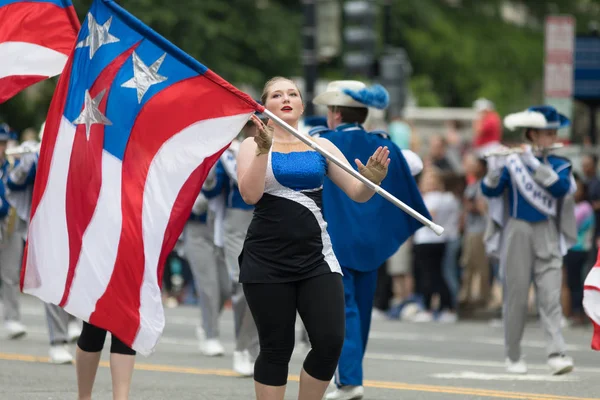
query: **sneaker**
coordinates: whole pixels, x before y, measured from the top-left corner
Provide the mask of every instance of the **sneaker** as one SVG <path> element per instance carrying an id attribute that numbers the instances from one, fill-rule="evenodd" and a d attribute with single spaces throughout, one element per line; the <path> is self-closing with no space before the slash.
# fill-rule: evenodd
<path id="1" fill-rule="evenodd" d="M 233 370 L 239 374 L 246 377 L 253 376 L 254 368 L 254 364 L 251 359 L 251 357 L 248 351 L 244 350 L 245 351 L 233 351 Z"/>
<path id="2" fill-rule="evenodd" d="M 574 368 L 574 363 L 572 358 L 562 354 L 549 357 L 547 363 L 553 375 L 558 375 L 570 373 Z"/>
<path id="3" fill-rule="evenodd" d="M 200 352 L 206 356 L 212 357 L 216 356 L 220 356 L 224 355 L 224 349 L 222 345 L 218 339 L 208 339 L 201 341 L 199 346 Z"/>
<path id="4" fill-rule="evenodd" d="M 66 344 L 60 344 L 58 345 L 52 345 L 49 350 L 50 362 L 54 364 L 69 364 L 73 362 L 73 358 L 71 354 L 68 349 Z"/>
<path id="5" fill-rule="evenodd" d="M 18 339 L 24 337 L 26 334 L 26 329 L 24 325 L 20 322 L 18 321 L 10 320 L 5 322 L 5 329 L 7 332 L 7 338 L 10 339 Z"/>
<path id="6" fill-rule="evenodd" d="M 364 390 L 363 386 L 342 386 L 329 393 L 325 397 L 325 399 L 330 400 L 355 400 L 362 399 L 364 395 Z"/>
<path id="7" fill-rule="evenodd" d="M 519 359 L 517 362 L 513 362 L 508 358 L 506 358 L 506 369 L 508 373 L 515 374 L 527 374 L 528 370 L 527 365 L 523 359 L 523 358 Z"/>
<path id="8" fill-rule="evenodd" d="M 81 334 L 82 328 L 79 322 L 75 320 L 73 320 L 68 323 L 68 337 L 70 342 L 76 342 L 79 338 Z"/>
<path id="9" fill-rule="evenodd" d="M 444 323 L 455 323 L 458 321 L 458 317 L 456 313 L 452 312 L 444 311 L 439 314 L 439 315 L 437 319 L 437 322 Z"/>
<path id="10" fill-rule="evenodd" d="M 434 320 L 433 315 L 431 312 L 425 311 L 421 311 L 416 314 L 415 314 L 411 320 L 414 322 L 418 323 L 422 323 L 431 322 Z"/>

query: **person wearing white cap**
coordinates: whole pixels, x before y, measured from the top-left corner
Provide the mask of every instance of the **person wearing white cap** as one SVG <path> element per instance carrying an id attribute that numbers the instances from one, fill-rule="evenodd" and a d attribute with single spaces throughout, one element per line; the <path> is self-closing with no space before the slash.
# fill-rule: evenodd
<path id="1" fill-rule="evenodd" d="M 10 138 L 10 127 L 5 124 L 0 124 L 0 238 L 0 275 L 2 298 L 4 309 L 4 324 L 5 336 L 10 339 L 18 339 L 26 335 L 26 328 L 21 321 L 19 306 L 20 261 L 22 250 L 22 242 L 18 230 L 18 221 L 14 210 L 10 205 L 6 197 L 6 186 L 10 165 L 5 156 L 5 151 Z"/>
<path id="2" fill-rule="evenodd" d="M 19 257 L 23 252 L 23 243 L 27 236 L 32 196 L 39 152 L 39 144 L 35 139 L 35 135 L 30 135 L 29 140 L 24 141 L 20 146 L 24 152 L 16 161 L 14 167 L 7 174 L 6 180 L 7 188 L 7 200 L 16 211 L 15 226 L 14 230 L 18 241 Z M 81 322 L 58 306 L 48 303 L 44 303 L 48 329 L 50 345 L 49 354 L 51 363 L 58 364 L 72 364 L 73 358 L 68 347 L 68 343 L 77 340 L 81 332 Z M 19 260 L 16 264 L 20 266 Z M 40 131 L 40 140 L 42 135 Z"/>
<path id="3" fill-rule="evenodd" d="M 529 290 L 532 278 L 536 288 L 539 312 L 547 343 L 547 364 L 554 375 L 569 373 L 573 368 L 573 360 L 565 355 L 566 347 L 561 330 L 562 309 L 560 300 L 563 257 L 568 249 L 577 239 L 573 199 L 571 195 L 576 189 L 569 160 L 549 154 L 545 151 L 555 143 L 557 130 L 569 125 L 569 120 L 550 106 L 537 106 L 525 111 L 509 115 L 503 120 L 508 129 L 524 128 L 525 137 L 541 154 L 535 155 L 531 145 L 523 146 L 522 151 L 488 157 L 488 171 L 481 184 L 483 194 L 488 198 L 490 222 L 485 237 L 488 251 L 499 258 L 504 290 L 503 294 L 504 302 L 503 311 L 505 338 L 506 365 L 508 373 L 527 374 L 527 366 L 521 354 L 521 342 L 527 317 Z"/>
<path id="4" fill-rule="evenodd" d="M 364 395 L 362 362 L 366 349 L 379 267 L 383 265 L 415 231 L 422 227 L 420 223 L 383 198 L 376 196 L 366 203 L 359 204 L 352 201 L 327 178 L 323 186 L 323 208 L 334 251 L 342 268 L 345 297 L 346 321 L 345 338 L 335 377 L 337 389 L 326 395 L 326 399 L 359 399 Z M 389 98 L 386 90 L 378 84 L 369 88 L 360 81 L 334 81 L 329 84 L 326 91 L 315 97 L 314 104 L 327 106 L 327 127 L 317 127 L 309 131 L 311 135 L 327 139 L 337 146 L 346 158 L 368 159 L 379 146 L 389 147 L 391 161 L 387 179 L 382 183 L 382 187 L 401 200 L 424 215 L 429 216 L 413 176 L 421 171 L 423 165 L 419 157 L 409 150 L 400 150 L 389 138 L 385 131 L 367 132 L 363 127 L 371 106 L 382 110 L 387 107 Z"/>

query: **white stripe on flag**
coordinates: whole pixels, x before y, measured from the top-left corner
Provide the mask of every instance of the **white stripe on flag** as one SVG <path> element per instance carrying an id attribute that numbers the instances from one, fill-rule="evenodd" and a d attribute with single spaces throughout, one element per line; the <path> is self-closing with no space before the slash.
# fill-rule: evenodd
<path id="1" fill-rule="evenodd" d="M 596 324 L 600 325 L 600 291 L 587 289 L 583 291 L 584 293 L 583 305 L 586 313 Z M 592 268 L 585 279 L 584 286 L 591 286 L 600 289 L 600 267 L 596 266 L 597 267 Z"/>
<path id="2" fill-rule="evenodd" d="M 74 274 L 69 300 L 65 307 L 68 312 L 80 318 L 87 320 L 95 309 L 96 303 L 104 293 L 108 285 L 115 266 L 115 262 L 121 234 L 122 220 L 121 199 L 122 165 L 121 161 L 106 151 L 102 153 L 102 182 L 97 204 L 92 218 L 82 238 L 81 254 Z"/>
<path id="3" fill-rule="evenodd" d="M 165 142 L 150 165 L 143 198 L 142 220 L 145 260 L 144 281 L 141 292 L 140 321 L 140 328 L 132 347 L 142 354 L 151 352 L 155 347 L 164 327 L 164 316 L 160 292 L 157 281 L 157 268 L 165 233 L 175 201 L 182 187 L 196 168 L 208 157 L 216 153 L 237 136 L 250 116 L 250 113 L 204 120 L 189 126 Z"/>
<path id="4" fill-rule="evenodd" d="M 69 255 L 69 247 L 66 217 L 66 188 L 70 159 L 76 128 L 70 121 L 62 116 L 50 167 L 47 184 L 35 214 L 32 218 L 29 229 L 29 240 L 24 292 L 35 296 L 46 302 L 57 304 L 61 301 L 68 271 Z"/>
<path id="5" fill-rule="evenodd" d="M 67 61 L 68 56 L 52 49 L 35 44 L 24 42 L 4 42 L 0 44 L 0 78 L 11 76 L 44 76 L 51 77 L 61 73 Z"/>

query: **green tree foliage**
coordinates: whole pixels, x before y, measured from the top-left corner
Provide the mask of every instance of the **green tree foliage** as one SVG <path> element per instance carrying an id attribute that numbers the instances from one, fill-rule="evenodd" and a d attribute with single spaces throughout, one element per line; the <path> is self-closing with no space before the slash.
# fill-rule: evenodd
<path id="1" fill-rule="evenodd" d="M 460 8 L 444 5 L 438 0 L 420 0 L 416 1 L 398 1 L 393 4 L 394 21 L 403 21 L 393 25 L 392 39 L 396 45 L 405 45 L 410 56 L 413 67 L 412 89 L 421 106 L 469 107 L 476 98 L 483 96 L 494 100 L 501 112 L 520 108 L 531 102 L 540 100 L 540 86 L 543 79 L 543 36 L 541 31 L 529 28 L 520 28 L 502 21 L 498 16 L 475 13 L 473 8 Z"/>
<path id="2" fill-rule="evenodd" d="M 243 0 L 230 1 L 216 0 L 128 0 L 119 2 L 131 13 L 193 57 L 235 85 L 251 85 L 260 89 L 267 79 L 276 75 L 291 75 L 300 73 L 301 36 L 302 12 L 298 2 L 289 1 Z M 0 106 L 0 121 L 5 120 L 19 131 L 30 126 L 39 127 L 45 117 L 57 79 L 52 79 L 39 84 Z M 92 0 L 74 0 L 73 3 L 82 22 L 92 2 Z"/>
<path id="3" fill-rule="evenodd" d="M 590 0 L 560 0 L 550 1 L 528 0 L 513 0 L 512 4 L 524 6 L 528 16 L 526 26 L 521 26 L 502 20 L 501 6 L 507 2 L 500 0 L 470 0 L 454 1 L 432 0 L 396 0 L 392 7 L 393 18 L 392 45 L 406 47 L 414 69 L 410 88 L 421 106 L 469 107 L 476 98 L 483 96 L 492 99 L 501 113 L 511 112 L 531 104 L 543 101 L 544 17 L 550 14 L 570 14 L 576 17 L 578 33 L 587 33 L 589 21 L 600 19 L 600 3 Z"/>
<path id="4" fill-rule="evenodd" d="M 524 6 L 528 14 L 528 23 L 522 27 L 502 20 L 500 11 L 505 0 L 395 0 L 392 4 L 392 45 L 406 47 L 414 69 L 410 84 L 420 106 L 469 107 L 476 98 L 483 96 L 493 99 L 502 115 L 542 100 L 544 39 L 543 32 L 544 17 L 549 14 L 570 14 L 576 16 L 578 33 L 587 33 L 589 21 L 600 20 L 600 5 L 598 0 L 512 0 L 511 3 Z M 267 79 L 276 75 L 293 76 L 302 74 L 301 63 L 302 2 L 295 0 L 117 0 L 130 12 L 192 56 L 235 85 L 250 85 L 260 90 Z M 38 127 L 44 121 L 57 78 L 40 83 L 0 107 L 0 118 L 20 130 L 30 126 Z M 343 77 L 341 57 L 337 57 L 318 67 L 322 78 L 338 79 Z M 82 22 L 92 0 L 72 0 Z"/>

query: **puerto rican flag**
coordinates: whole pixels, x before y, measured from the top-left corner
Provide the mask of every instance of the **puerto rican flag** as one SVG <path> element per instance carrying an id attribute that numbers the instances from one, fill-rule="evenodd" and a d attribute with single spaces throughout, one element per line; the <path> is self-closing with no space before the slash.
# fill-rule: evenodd
<path id="1" fill-rule="evenodd" d="M 0 103 L 3 103 L 24 89 L 36 83 L 57 75 L 62 72 L 75 41 L 80 27 L 80 23 L 70 0 L 0 0 Z"/>
<path id="2" fill-rule="evenodd" d="M 599 249 L 597 260 L 594 266 L 588 274 L 584 283 L 584 296 L 583 303 L 584 309 L 587 315 L 592 321 L 594 329 L 591 346 L 593 350 L 600 351 L 600 251 Z"/>
<path id="3" fill-rule="evenodd" d="M 208 172 L 255 111 L 264 112 L 263 107 L 167 41 L 112 1 L 94 0 L 64 71 L 61 76 L 49 112 L 40 153 L 32 203 L 31 218 L 21 280 L 22 290 L 47 302 L 59 305 L 71 314 L 111 332 L 125 343 L 143 355 L 151 354 L 159 339 L 165 325 L 160 286 L 164 263 L 181 232 Z"/>

